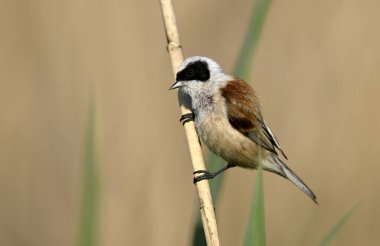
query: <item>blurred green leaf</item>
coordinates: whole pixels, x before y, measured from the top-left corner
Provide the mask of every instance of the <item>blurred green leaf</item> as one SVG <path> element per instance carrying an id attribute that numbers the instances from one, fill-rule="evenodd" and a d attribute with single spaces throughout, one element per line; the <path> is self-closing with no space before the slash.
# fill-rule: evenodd
<path id="1" fill-rule="evenodd" d="M 341 229 L 348 221 L 356 210 L 358 206 L 358 204 L 356 204 L 333 226 L 321 242 L 320 245 L 323 246 L 328 246 L 334 239 L 337 235 Z"/>
<path id="2" fill-rule="evenodd" d="M 270 0 L 257 0 L 252 12 L 251 18 L 247 34 L 246 36 L 238 58 L 234 72 L 234 75 L 238 76 L 243 79 L 249 81 L 249 75 L 252 61 L 255 49 L 256 49 L 257 45 L 263 25 L 271 2 Z"/>
<path id="3" fill-rule="evenodd" d="M 254 52 L 257 45 L 258 41 L 267 12 L 271 1 L 269 0 L 257 0 L 253 8 L 249 25 L 242 47 L 239 54 L 235 68 L 233 74 L 239 77 L 248 81 L 249 79 L 249 72 L 251 67 L 251 63 Z M 193 243 L 194 246 L 201 246 L 206 245 L 206 240 L 204 234 L 202 222 L 199 212 L 194 230 Z M 218 201 L 218 197 L 220 192 L 220 188 L 223 180 L 224 174 L 222 173 L 217 176 L 210 184 L 211 191 L 214 203 Z M 207 162 L 209 167 L 216 170 L 220 168 L 226 164 L 225 161 L 211 153 L 207 156 Z"/>
<path id="4" fill-rule="evenodd" d="M 264 203 L 263 180 L 262 170 L 261 157 L 260 156 L 259 166 L 257 170 L 257 175 L 256 182 L 254 190 L 252 205 L 248 224 L 245 236 L 244 246 L 265 246 L 265 218 Z"/>
<path id="5" fill-rule="evenodd" d="M 97 227 L 97 216 L 98 194 L 98 178 L 97 167 L 98 163 L 96 147 L 95 134 L 95 115 L 94 103 L 91 102 L 89 106 L 88 112 L 88 116 L 86 125 L 85 148 L 84 169 L 82 201 L 82 205 L 80 219 L 79 237 L 78 244 L 80 246 L 93 246 L 97 245 L 96 231 Z"/>

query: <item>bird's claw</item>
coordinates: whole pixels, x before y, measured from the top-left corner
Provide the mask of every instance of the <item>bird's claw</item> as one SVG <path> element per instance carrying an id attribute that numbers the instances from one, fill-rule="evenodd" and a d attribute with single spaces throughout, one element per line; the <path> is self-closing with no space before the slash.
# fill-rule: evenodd
<path id="1" fill-rule="evenodd" d="M 194 176 L 193 183 L 195 184 L 200 181 L 203 180 L 207 179 L 211 179 L 215 177 L 215 174 L 208 172 L 210 171 L 204 170 L 196 170 L 198 171 L 194 171 L 193 174 L 198 174 L 202 173 L 203 174 L 195 177 Z"/>
<path id="2" fill-rule="evenodd" d="M 183 125 L 188 122 L 190 121 L 194 121 L 195 117 L 196 116 L 192 113 L 187 113 L 189 114 L 185 114 L 181 116 L 180 121 Z"/>
<path id="3" fill-rule="evenodd" d="M 203 175 L 196 176 L 193 181 L 195 185 L 199 181 L 207 179 L 211 179 L 218 175 L 219 174 L 230 168 L 234 167 L 236 165 L 227 164 L 226 166 L 215 172 L 210 173 L 209 171 L 205 170 L 198 170 L 193 172 L 193 174 L 201 174 Z"/>

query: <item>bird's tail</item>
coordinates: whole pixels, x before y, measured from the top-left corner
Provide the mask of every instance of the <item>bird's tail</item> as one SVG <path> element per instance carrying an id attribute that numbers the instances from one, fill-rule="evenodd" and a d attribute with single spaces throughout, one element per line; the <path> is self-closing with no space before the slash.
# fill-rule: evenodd
<path id="1" fill-rule="evenodd" d="M 278 174 L 290 180 L 307 195 L 318 205 L 315 194 L 313 192 L 295 173 L 295 172 L 290 169 L 279 157 L 275 155 L 271 155 L 270 160 L 271 164 L 270 166 L 272 167 L 265 167 L 268 166 L 264 164 L 264 169 Z"/>

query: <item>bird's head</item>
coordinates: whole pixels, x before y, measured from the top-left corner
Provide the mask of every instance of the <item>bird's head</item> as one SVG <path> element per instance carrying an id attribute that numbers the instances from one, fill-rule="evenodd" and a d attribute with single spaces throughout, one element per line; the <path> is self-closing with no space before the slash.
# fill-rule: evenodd
<path id="1" fill-rule="evenodd" d="M 209 90 L 217 86 L 217 84 L 220 84 L 222 77 L 225 77 L 219 65 L 213 60 L 209 58 L 200 56 L 195 56 L 187 58 L 181 65 L 176 75 L 176 80 L 174 84 L 169 88 L 171 89 L 180 88 L 184 92 L 188 94 L 198 93 Z"/>

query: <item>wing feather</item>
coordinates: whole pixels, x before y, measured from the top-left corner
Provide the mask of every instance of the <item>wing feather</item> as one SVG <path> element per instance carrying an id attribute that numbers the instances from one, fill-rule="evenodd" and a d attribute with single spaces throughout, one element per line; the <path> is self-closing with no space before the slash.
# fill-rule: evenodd
<path id="1" fill-rule="evenodd" d="M 260 106 L 254 90 L 244 81 L 240 79 L 235 79 L 228 82 L 225 87 L 221 88 L 221 94 L 226 99 L 227 113 L 230 124 L 237 130 L 245 136 L 249 138 L 257 144 L 271 152 L 277 154 L 276 149 L 277 148 L 287 160 L 287 158 L 279 144 L 276 138 L 263 118 L 260 110 Z"/>

